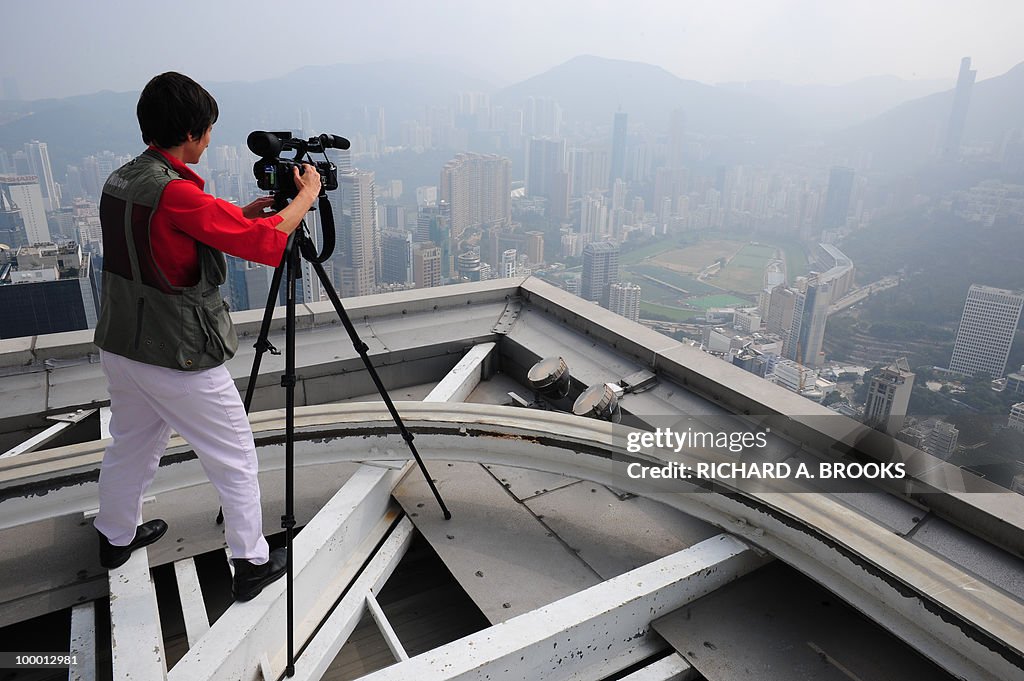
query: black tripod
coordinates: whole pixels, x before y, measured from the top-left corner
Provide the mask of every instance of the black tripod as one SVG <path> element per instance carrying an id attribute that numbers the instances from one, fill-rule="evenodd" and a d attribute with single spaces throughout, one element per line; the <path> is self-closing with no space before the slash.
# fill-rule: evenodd
<path id="1" fill-rule="evenodd" d="M 254 346 L 256 351 L 244 400 L 245 410 L 249 412 L 263 354 L 268 351 L 277 355 L 281 353 L 268 340 L 273 314 L 278 299 L 283 271 L 286 278 L 286 325 L 285 368 L 280 384 L 286 389 L 285 511 L 282 517 L 282 527 L 285 531 L 287 551 L 287 666 L 284 675 L 294 677 L 293 572 L 294 502 L 294 419 L 296 375 L 295 370 L 295 320 L 296 284 L 303 258 L 310 262 L 332 303 L 356 350 L 439 504 L 446 520 L 451 516 L 413 443 L 414 437 L 404 424 L 368 355 L 368 346 L 361 340 L 322 265 L 333 250 L 334 233 L 333 216 L 328 202 L 321 197 L 320 206 L 324 222 L 325 249 L 318 255 L 314 244 L 307 234 L 305 221 L 289 236 L 283 257 L 273 276 L 258 339 Z M 279 196 L 275 209 L 283 208 L 284 199 Z"/>

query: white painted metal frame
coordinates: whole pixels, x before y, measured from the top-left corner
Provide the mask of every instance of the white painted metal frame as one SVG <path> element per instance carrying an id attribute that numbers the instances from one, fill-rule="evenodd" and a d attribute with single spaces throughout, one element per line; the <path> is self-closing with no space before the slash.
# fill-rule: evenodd
<path id="1" fill-rule="evenodd" d="M 186 632 L 187 641 L 190 648 L 195 646 L 199 640 L 209 629 L 210 625 L 195 565 L 194 558 L 190 558 L 174 562 L 174 569 Z"/>
<path id="2" fill-rule="evenodd" d="M 0 459 L 8 458 L 33 451 L 42 447 L 58 436 L 65 430 L 75 425 L 95 412 L 95 409 L 91 409 L 46 417 L 52 421 L 56 421 L 56 423 L 5 452 L 0 455 Z"/>
<path id="3" fill-rule="evenodd" d="M 403 518 L 360 575 L 310 643 L 303 651 L 296 662 L 296 673 L 292 681 L 317 681 L 321 678 L 359 622 L 369 603 L 376 603 L 371 594 L 379 590 L 391 575 L 406 552 L 412 540 L 414 529 L 408 518 Z M 409 659 L 383 614 L 376 615 L 371 607 L 371 614 L 377 622 L 397 659 Z"/>
<path id="4" fill-rule="evenodd" d="M 149 568 L 148 552 L 146 548 L 134 550 L 127 562 L 119 568 L 109 571 L 112 663 L 114 681 L 136 681 L 143 679 L 155 681 L 167 678 L 166 660 L 155 591 Z"/>
<path id="5" fill-rule="evenodd" d="M 68 681 L 95 681 L 97 676 L 96 652 L 95 602 L 86 602 L 72 608 L 69 653 L 78 657 L 78 664 L 69 668 Z"/>
<path id="6" fill-rule="evenodd" d="M 542 681 L 594 678 L 588 670 L 608 658 L 620 654 L 640 644 L 649 631 L 650 621 L 714 590 L 762 565 L 767 560 L 738 539 L 720 534 L 691 547 L 530 612 L 363 677 L 361 681 L 466 681 L 473 679 L 508 681 L 527 679 Z"/>
<path id="7" fill-rule="evenodd" d="M 359 468 L 340 490 L 303 529 L 294 542 L 295 594 L 295 639 L 301 645 L 321 622 L 362 565 L 363 561 L 397 517 L 397 511 L 390 508 L 391 490 L 406 471 L 364 466 Z M 257 679 L 260 672 L 260 657 L 265 653 L 275 674 L 283 671 L 285 664 L 285 608 L 286 586 L 283 579 L 263 589 L 264 593 L 250 602 L 233 604 L 198 642 L 171 670 L 170 681 L 228 680 L 233 681 Z"/>
<path id="8" fill-rule="evenodd" d="M 619 681 L 687 681 L 696 677 L 697 672 L 679 653 L 673 653 L 666 657 L 624 677 Z"/>
<path id="9" fill-rule="evenodd" d="M 396 660 L 401 661 L 409 659 L 409 656 L 377 600 L 373 592 L 383 586 L 382 582 L 367 594 L 365 600 L 366 608 L 375 622 Z"/>
<path id="10" fill-rule="evenodd" d="M 427 402 L 463 402 L 481 382 L 484 363 L 491 352 L 496 348 L 496 344 L 492 342 L 478 344 L 471 348 L 453 368 L 431 391 L 422 401 Z"/>

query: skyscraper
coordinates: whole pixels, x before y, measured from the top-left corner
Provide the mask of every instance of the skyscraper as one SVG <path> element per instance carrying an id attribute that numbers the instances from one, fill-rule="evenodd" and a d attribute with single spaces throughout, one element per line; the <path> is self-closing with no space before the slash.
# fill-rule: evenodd
<path id="1" fill-rule="evenodd" d="M 41 191 L 46 211 L 54 211 L 60 208 L 60 199 L 59 188 L 54 180 L 46 143 L 34 140 L 24 145 L 24 150 L 29 162 L 30 173 L 38 177 Z"/>
<path id="2" fill-rule="evenodd" d="M 964 57 L 961 61 L 950 117 L 947 126 L 945 142 L 942 151 L 942 157 L 946 160 L 954 160 L 958 159 L 973 86 L 977 71 L 971 69 L 971 57 Z"/>
<path id="3" fill-rule="evenodd" d="M 793 311 L 792 325 L 786 338 L 785 347 L 786 357 L 808 367 L 817 368 L 821 366 L 821 354 L 831 295 L 831 283 L 811 281 L 803 292 L 796 292 Z"/>
<path id="4" fill-rule="evenodd" d="M 870 382 L 865 406 L 864 423 L 894 437 L 903 427 L 906 416 L 915 376 L 905 358 L 900 358 L 873 376 Z"/>
<path id="5" fill-rule="evenodd" d="M 412 272 L 412 236 L 409 232 L 393 231 L 383 231 L 382 236 L 382 254 L 381 283 L 406 284 L 411 283 L 413 279 Z"/>
<path id="6" fill-rule="evenodd" d="M 440 249 L 430 242 L 414 244 L 412 255 L 414 282 L 417 288 L 438 287 L 441 283 L 440 265 L 441 257 Z"/>
<path id="7" fill-rule="evenodd" d="M 441 172 L 439 199 L 449 205 L 451 237 L 453 242 L 460 243 L 463 233 L 470 228 L 483 228 L 497 225 L 504 226 L 511 222 L 511 161 L 503 156 L 463 153 L 445 164 Z"/>
<path id="8" fill-rule="evenodd" d="M 569 151 L 570 196 L 576 198 L 595 190 L 603 191 L 608 188 L 608 179 L 610 170 L 608 149 L 597 150 L 576 148 Z"/>
<path id="9" fill-rule="evenodd" d="M 610 187 L 616 179 L 625 179 L 625 156 L 627 129 L 627 114 L 623 112 L 618 112 L 614 115 L 611 151 L 611 164 L 609 182 Z"/>
<path id="10" fill-rule="evenodd" d="M 46 243 L 52 242 L 46 217 L 45 203 L 43 199 L 37 176 L 21 176 L 0 176 L 0 192 L 4 193 L 8 200 L 8 205 L 12 204 L 18 208 L 24 226 L 27 244 Z"/>
<path id="11" fill-rule="evenodd" d="M 452 262 L 452 245 L 450 222 L 449 204 L 445 201 L 441 201 L 436 205 L 419 207 L 417 218 L 417 228 L 412 240 L 417 243 L 431 242 L 440 249 L 441 257 L 441 276 L 443 281 L 451 276 Z"/>
<path id="12" fill-rule="evenodd" d="M 843 167 L 832 167 L 830 172 L 821 227 L 825 229 L 833 229 L 845 226 L 848 214 L 854 179 L 854 169 Z"/>
<path id="13" fill-rule="evenodd" d="M 554 186 L 555 174 L 563 171 L 565 164 L 565 141 L 545 137 L 543 138 L 532 138 L 527 149 L 526 170 L 526 195 L 533 197 L 550 197 Z"/>
<path id="14" fill-rule="evenodd" d="M 517 263 L 518 253 L 517 249 L 505 249 L 502 253 L 498 278 L 512 278 L 517 276 Z"/>
<path id="15" fill-rule="evenodd" d="M 980 285 L 972 285 L 969 289 L 957 334 L 949 370 L 969 376 L 983 371 L 993 378 L 1002 378 L 1024 303 L 1024 294 Z"/>
<path id="16" fill-rule="evenodd" d="M 373 171 L 354 170 L 346 173 L 339 173 L 339 186 L 336 199 L 332 203 L 337 239 L 335 255 L 332 259 L 337 287 L 341 296 L 346 297 L 366 295 L 374 292 L 378 276 L 380 240 L 376 217 L 376 198 Z"/>
<path id="17" fill-rule="evenodd" d="M 543 98 L 527 97 L 527 104 L 525 114 L 525 124 L 529 133 L 535 136 L 545 136 L 556 137 L 560 136 L 562 113 L 561 106 L 555 101 L 549 98 Z"/>
<path id="18" fill-rule="evenodd" d="M 634 322 L 639 322 L 641 291 L 641 286 L 629 282 L 615 282 L 609 285 L 609 310 Z"/>
<path id="19" fill-rule="evenodd" d="M 24 223 L 20 209 L 10 196 L 4 185 L 0 184 L 0 243 L 15 248 L 27 244 L 27 236 Z"/>
<path id="20" fill-rule="evenodd" d="M 608 289 L 610 284 L 618 280 L 619 245 L 612 242 L 587 243 L 583 250 L 583 266 L 580 295 L 585 299 L 598 302 L 606 306 L 608 299 Z"/>
<path id="21" fill-rule="evenodd" d="M 568 213 L 568 190 L 569 178 L 565 170 L 565 141 L 546 138 L 532 138 L 527 148 L 526 171 L 526 192 L 528 196 L 547 198 L 547 215 L 553 219 L 565 219 Z"/>
<path id="22" fill-rule="evenodd" d="M 535 267 L 540 264 L 544 263 L 544 233 L 540 231 L 528 231 L 526 234 L 526 253 L 531 265 Z"/>
<path id="23" fill-rule="evenodd" d="M 796 298 L 799 292 L 780 284 L 770 290 L 766 322 L 766 330 L 770 333 L 779 335 L 788 342 L 788 334 L 793 325 Z M 788 346 L 783 352 L 788 351 Z"/>

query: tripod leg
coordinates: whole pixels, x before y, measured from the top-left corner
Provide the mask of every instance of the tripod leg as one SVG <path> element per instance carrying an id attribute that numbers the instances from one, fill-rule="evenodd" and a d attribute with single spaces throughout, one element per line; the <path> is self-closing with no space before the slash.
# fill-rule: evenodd
<path id="1" fill-rule="evenodd" d="M 296 302 L 296 280 L 301 267 L 301 255 L 295 244 L 296 237 L 294 232 L 289 239 L 290 244 L 286 251 L 287 262 L 285 371 L 281 381 L 286 393 L 285 495 L 285 512 L 282 516 L 282 526 L 285 530 L 286 537 L 287 557 L 286 569 L 287 579 L 286 617 L 287 621 L 287 666 L 285 672 L 286 676 L 291 677 L 295 675 L 294 656 L 294 555 L 293 545 L 295 520 L 294 512 L 294 418 L 296 377 L 295 368 L 296 355 L 295 326 Z"/>
<path id="2" fill-rule="evenodd" d="M 405 426 L 401 418 L 368 355 L 368 347 L 360 338 L 326 273 L 321 264 L 314 262 L 310 262 L 317 274 L 353 344 L 391 415 L 403 438 L 406 442 L 431 491 L 435 497 L 441 509 L 446 520 L 451 518 L 451 514 L 440 495 L 413 442 L 414 436 Z"/>
<path id="3" fill-rule="evenodd" d="M 289 255 L 289 249 L 293 247 L 289 244 L 286 248 L 280 264 L 275 270 L 270 286 L 258 338 L 254 345 L 256 352 L 251 369 L 249 380 L 244 398 L 244 405 L 246 413 L 250 411 L 252 399 L 263 355 L 268 350 L 273 354 L 281 354 L 268 340 L 274 310 L 279 297 L 280 286 L 283 272 Z"/>

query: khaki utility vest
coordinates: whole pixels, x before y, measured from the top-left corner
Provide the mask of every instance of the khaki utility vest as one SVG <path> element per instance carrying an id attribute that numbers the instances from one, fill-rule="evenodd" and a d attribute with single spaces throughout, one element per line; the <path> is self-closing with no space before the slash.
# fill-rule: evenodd
<path id="1" fill-rule="evenodd" d="M 238 343 L 227 306 L 217 287 L 225 281 L 226 261 L 221 252 L 197 242 L 200 265 L 200 280 L 195 286 L 181 287 L 172 285 L 156 263 L 151 245 L 150 224 L 165 188 L 170 181 L 183 178 L 158 151 L 149 150 L 114 172 L 105 184 L 100 204 L 104 251 L 101 308 L 95 334 L 95 344 L 102 349 L 143 363 L 191 372 L 217 366 L 234 356 Z"/>

